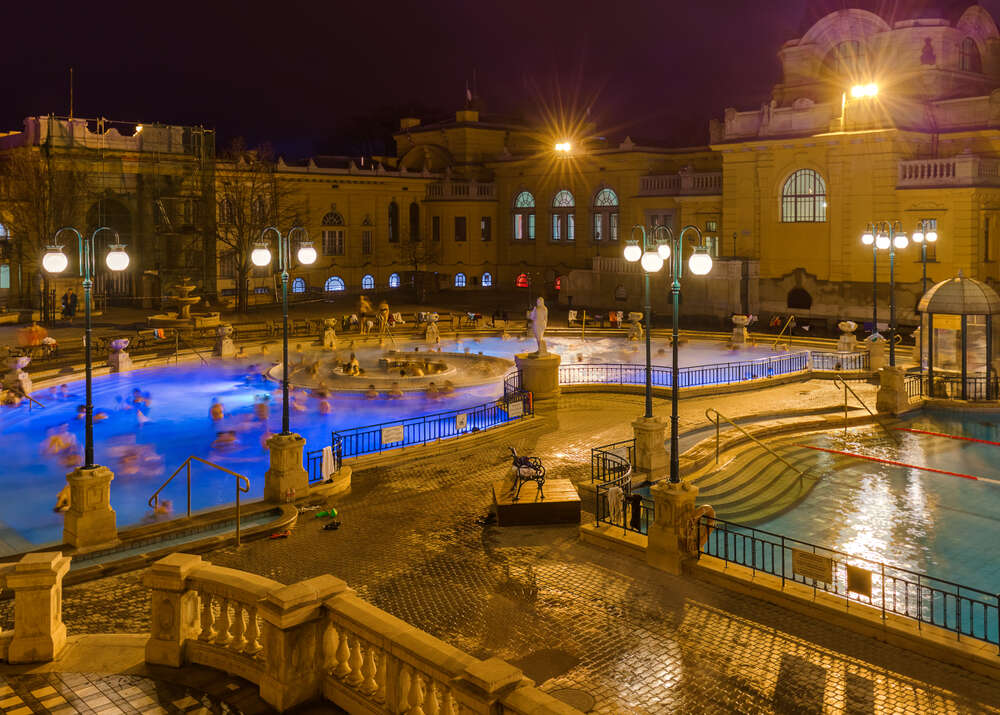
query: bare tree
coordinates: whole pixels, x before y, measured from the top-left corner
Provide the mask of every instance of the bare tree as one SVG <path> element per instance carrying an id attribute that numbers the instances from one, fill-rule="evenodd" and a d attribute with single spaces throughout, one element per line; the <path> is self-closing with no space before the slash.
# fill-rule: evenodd
<path id="1" fill-rule="evenodd" d="M 224 154 L 217 171 L 218 178 L 216 192 L 218 204 L 217 238 L 232 256 L 237 286 L 236 310 L 244 312 L 248 309 L 249 284 L 252 267 L 250 256 L 265 227 L 276 226 L 283 232 L 305 220 L 301 206 L 293 201 L 290 189 L 278 180 L 276 159 L 269 145 L 263 145 L 255 149 L 248 149 L 242 139 L 236 139 Z M 271 244 L 272 254 L 276 256 L 277 246 Z"/>
<path id="2" fill-rule="evenodd" d="M 398 245 L 401 262 L 412 267 L 412 277 L 416 301 L 422 304 L 426 300 L 431 273 L 427 270 L 427 266 L 439 264 L 441 259 L 441 242 L 410 238 L 410 240 L 402 240 Z"/>
<path id="3" fill-rule="evenodd" d="M 57 159 L 51 156 L 45 148 L 26 146 L 11 149 L 0 156 L 0 210 L 13 242 L 13 263 L 19 268 L 11 278 L 17 284 L 15 294 L 20 305 L 32 304 L 32 277 L 41 276 L 40 284 L 45 291 L 48 284 L 47 275 L 40 269 L 45 247 L 51 244 L 54 234 L 60 227 L 77 223 L 81 217 L 83 204 L 90 194 L 93 173 L 92 162 L 87 155 L 62 155 Z M 69 255 L 76 255 L 74 246 Z"/>

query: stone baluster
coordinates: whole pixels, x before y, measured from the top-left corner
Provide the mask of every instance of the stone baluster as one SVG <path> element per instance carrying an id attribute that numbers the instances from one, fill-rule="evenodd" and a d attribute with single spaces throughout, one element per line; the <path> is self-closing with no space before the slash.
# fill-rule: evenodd
<path id="1" fill-rule="evenodd" d="M 211 636 L 211 597 L 188 587 L 188 579 L 209 564 L 196 555 L 174 553 L 154 563 L 143 578 L 143 582 L 151 591 L 151 632 L 145 648 L 146 663 L 179 667 L 185 663 L 185 647 L 187 640 L 198 638 L 207 641 Z M 202 619 L 199 629 L 199 594 L 202 599 Z"/>
<path id="2" fill-rule="evenodd" d="M 367 644 L 362 670 L 363 680 L 359 688 L 361 692 L 367 695 L 373 695 L 378 687 L 375 677 L 377 668 L 376 665 L 376 654 L 377 648 L 373 645 Z"/>
<path id="3" fill-rule="evenodd" d="M 242 653 L 248 642 L 244 638 L 245 627 L 244 620 L 244 607 L 242 603 L 235 601 L 233 603 L 233 618 L 230 630 L 231 639 L 229 644 L 229 648 L 238 653 Z"/>
<path id="4" fill-rule="evenodd" d="M 47 662 L 53 660 L 66 644 L 66 627 L 62 620 L 62 581 L 70 566 L 70 558 L 63 556 L 61 552 L 37 552 L 27 554 L 6 573 L 6 587 L 14 591 L 14 633 L 7 652 L 7 660 L 11 663 Z"/>
<path id="5" fill-rule="evenodd" d="M 356 689 L 363 681 L 364 677 L 362 673 L 363 661 L 360 638 L 352 634 L 351 654 L 350 655 L 350 673 L 346 680 L 347 684 Z"/>
<path id="6" fill-rule="evenodd" d="M 225 645 L 230 641 L 229 628 L 229 599 L 219 596 L 218 599 L 220 611 L 218 617 L 215 621 L 215 625 L 216 637 L 214 642 L 219 645 Z"/>
<path id="7" fill-rule="evenodd" d="M 246 646 L 244 652 L 251 657 L 255 656 L 263 649 L 259 641 L 260 631 L 258 621 L 258 610 L 256 605 L 250 605 L 247 610 Z"/>
<path id="8" fill-rule="evenodd" d="M 378 658 L 376 662 L 376 671 L 375 675 L 376 689 L 373 695 L 373 699 L 378 703 L 385 703 L 386 699 L 386 689 L 387 671 L 389 663 L 388 655 L 385 651 L 380 649 Z"/>
<path id="9" fill-rule="evenodd" d="M 212 594 L 210 594 L 203 589 L 198 591 L 201 602 L 201 631 L 197 639 L 204 642 L 209 642 L 213 640 L 215 634 L 213 630 Z"/>
<path id="10" fill-rule="evenodd" d="M 424 698 L 424 690 L 422 681 L 423 679 L 420 673 L 414 669 L 410 669 L 410 684 L 408 698 L 408 703 L 412 706 L 406 711 L 406 715 L 426 715 L 422 706 Z"/>
<path id="11" fill-rule="evenodd" d="M 350 650 L 348 645 L 347 634 L 346 630 L 342 627 L 337 629 L 338 642 L 336 654 L 336 666 L 334 670 L 334 675 L 343 680 L 349 675 L 351 671 L 349 663 L 350 655 Z"/>
<path id="12" fill-rule="evenodd" d="M 427 686 L 425 692 L 425 696 L 423 704 L 423 708 L 425 715 L 439 715 L 439 702 L 438 698 L 439 684 L 429 676 L 427 679 Z"/>

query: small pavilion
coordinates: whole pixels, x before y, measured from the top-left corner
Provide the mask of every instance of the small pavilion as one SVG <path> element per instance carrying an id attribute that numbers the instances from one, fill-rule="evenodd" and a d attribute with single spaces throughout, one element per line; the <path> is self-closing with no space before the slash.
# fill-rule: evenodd
<path id="1" fill-rule="evenodd" d="M 958 276 L 939 283 L 930 288 L 917 305 L 921 316 L 921 361 L 927 371 L 924 395 L 979 400 L 997 399 L 996 370 L 992 363 L 996 350 L 992 316 L 1000 314 L 1000 297 L 995 290 L 983 282 L 963 276 L 960 270 Z"/>

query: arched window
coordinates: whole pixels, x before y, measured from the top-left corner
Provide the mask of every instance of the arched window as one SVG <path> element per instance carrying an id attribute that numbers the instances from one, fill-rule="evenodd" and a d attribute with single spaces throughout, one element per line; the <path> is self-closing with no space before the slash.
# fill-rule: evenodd
<path id="1" fill-rule="evenodd" d="M 551 241 L 575 241 L 575 217 L 574 213 L 575 201 L 572 193 L 567 190 L 560 190 L 555 196 L 552 203 L 552 228 Z"/>
<path id="2" fill-rule="evenodd" d="M 810 169 L 801 169 L 796 171 L 788 178 L 783 187 L 782 194 L 782 222 L 825 222 L 827 215 L 827 202 L 825 182 L 818 172 Z"/>
<path id="3" fill-rule="evenodd" d="M 512 222 L 513 240 L 535 240 L 535 199 L 529 191 L 521 191 L 515 198 L 513 206 Z"/>
<path id="4" fill-rule="evenodd" d="M 342 215 L 338 212 L 332 211 L 324 215 L 322 219 L 322 226 L 344 226 L 345 222 Z"/>
<path id="5" fill-rule="evenodd" d="M 492 276 L 488 271 L 482 274 L 481 283 L 482 287 L 492 287 Z"/>
<path id="6" fill-rule="evenodd" d="M 420 241 L 420 209 L 418 203 L 414 201 L 411 204 L 409 208 L 409 236 L 411 242 Z"/>
<path id="7" fill-rule="evenodd" d="M 365 274 L 362 279 L 361 286 L 363 290 L 374 290 L 375 284 L 374 277 L 370 274 Z"/>
<path id="8" fill-rule="evenodd" d="M 7 240 L 10 238 L 9 231 L 5 225 L 0 224 L 0 240 Z"/>
<path id="9" fill-rule="evenodd" d="M 558 276 L 555 278 L 554 285 L 554 289 L 557 291 L 561 291 L 562 285 L 562 276 Z"/>
<path id="10" fill-rule="evenodd" d="M 789 291 L 786 298 L 786 305 L 788 309 L 801 310 L 810 310 L 812 303 L 812 297 L 807 291 L 797 286 Z"/>
<path id="11" fill-rule="evenodd" d="M 336 227 L 343 227 L 345 224 L 342 214 L 332 211 L 323 216 L 322 222 L 323 230 L 321 230 L 323 250 L 323 254 L 329 256 L 341 256 L 345 255 L 345 229 Z"/>
<path id="12" fill-rule="evenodd" d="M 325 292 L 338 292 L 345 291 L 346 287 L 342 278 L 338 276 L 332 276 L 326 280 L 324 287 Z"/>
<path id="13" fill-rule="evenodd" d="M 229 225 L 234 223 L 235 219 L 235 213 L 233 201 L 228 198 L 224 198 L 219 202 L 218 223 L 222 225 Z"/>
<path id="14" fill-rule="evenodd" d="M 619 202 L 616 194 L 611 188 L 602 188 L 595 196 L 593 208 L 593 241 L 599 241 L 603 240 L 618 241 Z"/>
<path id="15" fill-rule="evenodd" d="M 979 73 L 982 72 L 982 64 L 981 55 L 974 39 L 970 37 L 965 37 L 961 44 L 960 53 L 960 68 L 962 71 Z"/>
<path id="16" fill-rule="evenodd" d="M 516 279 L 515 285 L 519 288 L 525 288 L 529 287 L 529 279 L 525 273 L 520 273 Z"/>
<path id="17" fill-rule="evenodd" d="M 263 198 L 258 196 L 251 202 L 251 218 L 254 223 L 261 224 L 267 222 L 267 209 L 265 201 Z"/>
<path id="18" fill-rule="evenodd" d="M 400 277 L 398 273 L 392 273 L 389 277 L 388 282 L 388 286 L 391 288 L 400 288 Z"/>
<path id="19" fill-rule="evenodd" d="M 454 278 L 454 287 L 466 287 L 466 277 L 464 273 L 457 273 Z"/>
<path id="20" fill-rule="evenodd" d="M 847 40 L 838 44 L 832 51 L 829 63 L 831 68 L 836 74 L 850 78 L 856 81 L 864 81 L 868 74 L 865 64 L 864 47 L 858 40 Z"/>
<path id="21" fill-rule="evenodd" d="M 400 234 L 399 231 L 399 205 L 394 201 L 389 203 L 388 212 L 388 238 L 389 242 L 398 242 Z"/>
<path id="22" fill-rule="evenodd" d="M 306 290 L 306 283 L 304 278 L 298 277 L 293 280 L 291 286 L 292 293 L 304 293 Z"/>

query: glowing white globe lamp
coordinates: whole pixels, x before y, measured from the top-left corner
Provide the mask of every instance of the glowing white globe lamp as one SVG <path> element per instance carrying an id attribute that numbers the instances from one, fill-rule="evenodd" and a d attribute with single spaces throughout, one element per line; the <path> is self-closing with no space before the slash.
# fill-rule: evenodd
<path id="1" fill-rule="evenodd" d="M 879 234 L 876 239 L 876 247 L 881 250 L 889 249 L 890 244 L 890 240 L 887 234 Z"/>
<path id="2" fill-rule="evenodd" d="M 658 252 L 652 251 L 646 251 L 641 258 L 642 269 L 648 273 L 655 273 L 662 269 L 663 265 L 663 261 Z"/>
<path id="3" fill-rule="evenodd" d="M 871 231 L 866 231 L 861 238 L 863 245 L 871 245 L 875 242 L 875 237 Z"/>
<path id="4" fill-rule="evenodd" d="M 264 244 L 257 244 L 251 253 L 251 261 L 255 266 L 262 267 L 269 265 L 271 261 L 271 254 L 269 248 Z"/>
<path id="5" fill-rule="evenodd" d="M 111 246 L 105 260 L 107 266 L 110 270 L 118 272 L 125 270 L 129 266 L 130 258 L 123 245 L 119 244 Z"/>
<path id="6" fill-rule="evenodd" d="M 689 260 L 689 268 L 694 275 L 706 275 L 711 271 L 713 263 L 712 259 L 705 247 L 696 247 Z"/>
<path id="7" fill-rule="evenodd" d="M 68 258 L 63 252 L 63 246 L 48 246 L 42 260 L 42 265 L 45 270 L 50 273 L 62 273 L 68 266 Z"/>
<path id="8" fill-rule="evenodd" d="M 300 264 L 307 265 L 313 264 L 317 258 L 317 252 L 311 242 L 303 242 L 300 247 L 297 253 L 298 260 Z"/>
<path id="9" fill-rule="evenodd" d="M 909 242 L 906 233 L 899 233 L 894 236 L 893 242 L 896 249 L 901 249 L 906 248 Z"/>
<path id="10" fill-rule="evenodd" d="M 637 243 L 629 243 L 624 250 L 624 258 L 630 262 L 636 262 L 640 260 L 642 256 L 642 249 Z"/>
<path id="11" fill-rule="evenodd" d="M 661 259 L 665 261 L 669 259 L 671 254 L 671 249 L 669 243 L 664 242 L 659 244 L 657 248 L 657 252 Z"/>

